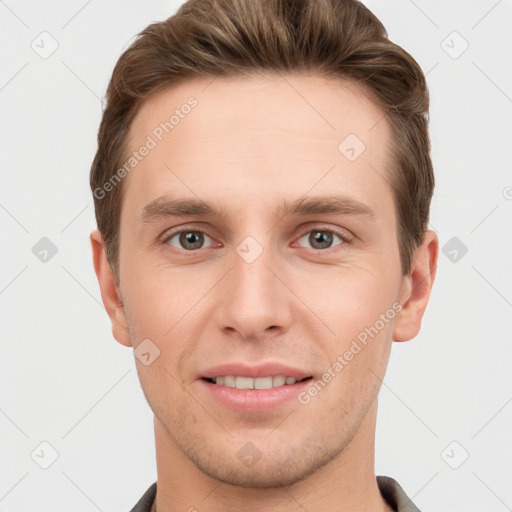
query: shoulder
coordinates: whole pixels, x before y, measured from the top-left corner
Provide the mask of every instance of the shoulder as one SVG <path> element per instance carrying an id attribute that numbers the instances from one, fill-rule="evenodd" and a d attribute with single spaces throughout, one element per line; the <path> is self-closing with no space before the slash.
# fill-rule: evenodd
<path id="1" fill-rule="evenodd" d="M 407 495 L 403 489 L 396 480 L 390 477 L 381 475 L 383 476 L 377 476 L 377 482 L 380 492 L 383 497 L 396 512 L 421 512 Z"/>
<path id="2" fill-rule="evenodd" d="M 155 481 L 145 492 L 136 504 L 131 510 L 130 512 L 150 512 L 156 495 L 157 484 Z"/>

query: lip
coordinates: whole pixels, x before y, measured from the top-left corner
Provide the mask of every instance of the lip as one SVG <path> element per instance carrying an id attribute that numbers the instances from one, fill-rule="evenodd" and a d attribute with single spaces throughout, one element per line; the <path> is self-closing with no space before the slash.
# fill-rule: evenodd
<path id="1" fill-rule="evenodd" d="M 212 378 L 222 376 L 240 376 L 256 378 L 269 376 L 273 377 L 278 376 L 293 377 L 297 380 L 301 380 L 307 377 L 313 376 L 312 373 L 290 366 L 275 362 L 271 362 L 256 364 L 238 363 L 234 362 L 219 365 L 206 369 L 198 375 L 198 378 Z"/>
<path id="2" fill-rule="evenodd" d="M 203 379 L 199 379 L 197 383 L 204 389 L 206 394 L 225 407 L 241 412 L 259 413 L 265 411 L 277 408 L 292 400 L 312 382 L 312 379 L 269 389 L 239 389 L 215 384 Z"/>
<path id="3" fill-rule="evenodd" d="M 246 363 L 234 362 L 215 366 L 203 371 L 198 377 L 198 383 L 207 395 L 223 406 L 232 410 L 255 413 L 271 410 L 279 407 L 292 400 L 311 383 L 312 379 L 293 384 L 289 384 L 274 388 L 257 390 L 253 389 L 239 389 L 215 384 L 205 379 L 222 376 L 240 376 L 256 378 L 261 377 L 272 377 L 279 376 L 294 377 L 297 381 L 313 376 L 312 372 L 308 372 L 304 370 L 275 362 L 270 362 L 250 365 Z"/>

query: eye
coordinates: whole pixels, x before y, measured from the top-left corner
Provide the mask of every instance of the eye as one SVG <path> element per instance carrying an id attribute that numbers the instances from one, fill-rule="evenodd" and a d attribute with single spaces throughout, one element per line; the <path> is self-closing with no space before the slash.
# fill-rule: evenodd
<path id="1" fill-rule="evenodd" d="M 164 242 L 170 245 L 179 249 L 183 249 L 188 251 L 192 251 L 203 248 L 203 246 L 205 239 L 209 239 L 211 242 L 211 238 L 207 235 L 200 231 L 192 230 L 189 229 L 176 232 L 165 239 Z M 176 238 L 179 245 L 175 245 L 172 241 Z"/>
<path id="2" fill-rule="evenodd" d="M 306 239 L 307 243 L 311 244 L 311 248 L 317 250 L 323 250 L 328 249 L 333 247 L 333 242 L 336 238 L 341 242 L 335 245 L 339 245 L 349 242 L 348 237 L 345 233 L 334 230 L 328 229 L 316 229 L 308 232 L 303 235 L 298 241 Z"/>

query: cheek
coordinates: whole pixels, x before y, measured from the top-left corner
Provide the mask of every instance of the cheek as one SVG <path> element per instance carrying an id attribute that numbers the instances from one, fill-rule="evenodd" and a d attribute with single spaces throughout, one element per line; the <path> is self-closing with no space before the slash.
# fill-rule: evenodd
<path id="1" fill-rule="evenodd" d="M 358 271 L 340 273 L 337 279 L 330 279 L 329 286 L 324 288 L 322 294 L 310 294 L 311 309 L 319 312 L 319 316 L 332 332 L 319 338 L 316 342 L 325 352 L 325 371 L 336 376 L 332 378 L 333 388 L 347 398 L 358 396 L 363 397 L 373 397 L 380 384 L 380 380 L 384 374 L 391 347 L 394 322 L 397 312 L 398 280 L 390 274 L 359 268 Z M 333 395 L 329 395 L 330 399 L 334 400 Z"/>
<path id="2" fill-rule="evenodd" d="M 320 390 L 325 382 L 327 392 L 320 391 L 317 395 L 320 399 L 319 408 L 321 403 L 332 411 L 338 421 L 342 422 L 344 417 L 352 415 L 362 418 L 369 405 L 377 396 L 387 365 L 390 353 L 392 338 L 392 320 L 385 321 L 379 320 L 365 323 L 358 319 L 345 328 L 327 348 L 328 362 L 324 368 L 325 372 L 320 378 L 317 386 Z"/>
<path id="3" fill-rule="evenodd" d="M 131 318 L 138 326 L 143 325 L 147 329 L 162 336 L 197 303 L 205 292 L 206 281 L 198 279 L 198 274 L 189 268 L 173 268 L 164 265 L 142 251 L 138 252 L 134 251 L 123 259 L 124 266 L 121 273 L 122 292 L 123 296 L 130 305 Z"/>
<path id="4" fill-rule="evenodd" d="M 195 341 L 201 338 L 200 331 L 204 326 L 204 310 L 207 303 L 205 295 L 215 282 L 215 278 L 210 285 L 206 275 L 198 275 L 190 270 L 145 266 L 139 262 L 138 266 L 134 266 L 125 278 L 123 284 L 123 298 L 130 334 L 135 345 L 147 338 L 156 344 L 161 354 L 154 364 L 165 362 L 166 366 L 176 377 L 184 359 L 188 359 L 195 348 Z"/>
<path id="5" fill-rule="evenodd" d="M 372 325 L 393 306 L 398 297 L 400 281 L 393 272 L 387 273 L 370 266 L 364 268 L 360 266 L 356 267 L 336 269 L 336 272 L 331 272 L 322 279 L 315 280 L 316 287 L 310 286 L 302 288 L 303 297 L 312 310 L 316 312 L 333 331 L 336 337 L 346 339 L 357 334 L 361 330 Z M 391 312 L 388 316 L 392 316 Z"/>

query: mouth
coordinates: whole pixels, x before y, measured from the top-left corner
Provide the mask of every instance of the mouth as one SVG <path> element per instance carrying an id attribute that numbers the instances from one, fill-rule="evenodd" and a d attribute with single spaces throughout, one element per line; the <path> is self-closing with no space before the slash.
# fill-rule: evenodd
<path id="1" fill-rule="evenodd" d="M 294 366 L 276 361 L 266 361 L 249 363 L 244 361 L 226 362 L 200 371 L 197 378 L 200 385 L 199 389 L 216 405 L 240 412 L 255 413 L 260 413 L 282 407 L 289 407 L 300 392 L 304 391 L 310 384 L 314 377 L 314 373 L 299 366 Z"/>
<path id="2" fill-rule="evenodd" d="M 268 376 L 255 378 L 243 376 L 239 376 L 227 375 L 229 376 L 209 377 L 203 377 L 203 380 L 215 385 L 244 390 L 262 390 L 282 387 L 292 385 L 312 379 L 312 375 L 301 379 L 288 376 Z"/>
<path id="3" fill-rule="evenodd" d="M 208 398 L 212 398 L 214 403 L 222 407 L 241 412 L 256 414 L 259 418 L 259 414 L 296 403 L 297 395 L 305 390 L 309 386 L 313 376 L 299 378 L 283 375 L 254 377 L 226 375 L 217 377 L 201 377 L 198 382 L 202 384 L 201 388 Z"/>

